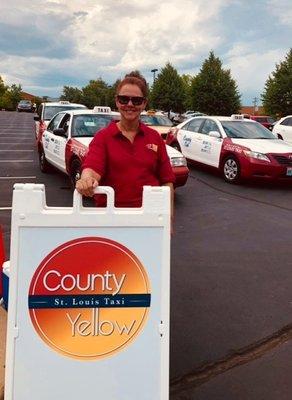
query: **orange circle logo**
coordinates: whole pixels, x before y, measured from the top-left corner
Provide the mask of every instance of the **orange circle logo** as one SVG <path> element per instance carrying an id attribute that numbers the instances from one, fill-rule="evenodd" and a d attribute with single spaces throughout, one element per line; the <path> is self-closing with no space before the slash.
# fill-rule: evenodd
<path id="1" fill-rule="evenodd" d="M 112 240 L 95 237 L 88 237 L 70 241 L 53 250 L 41 263 L 34 274 L 29 288 L 29 310 L 31 319 L 35 329 L 44 342 L 56 351 L 66 356 L 83 360 L 98 359 L 115 354 L 128 345 L 140 332 L 147 318 L 151 298 L 149 282 L 145 269 L 136 256 L 124 246 Z"/>

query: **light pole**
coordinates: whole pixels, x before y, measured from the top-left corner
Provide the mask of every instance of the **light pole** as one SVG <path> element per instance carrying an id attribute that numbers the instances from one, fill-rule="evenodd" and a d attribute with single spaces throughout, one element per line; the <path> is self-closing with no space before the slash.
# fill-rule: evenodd
<path id="1" fill-rule="evenodd" d="M 157 68 L 153 69 L 151 71 L 153 74 L 153 85 L 155 81 L 155 75 L 158 70 Z"/>

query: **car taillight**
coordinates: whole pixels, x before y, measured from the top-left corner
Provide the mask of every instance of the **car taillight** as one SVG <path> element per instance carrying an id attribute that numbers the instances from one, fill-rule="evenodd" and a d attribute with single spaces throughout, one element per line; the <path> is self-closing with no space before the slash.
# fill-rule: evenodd
<path id="1" fill-rule="evenodd" d="M 38 138 L 37 140 L 40 141 L 42 140 L 42 136 L 45 130 L 46 130 L 46 126 L 44 122 L 41 121 L 39 125 Z"/>

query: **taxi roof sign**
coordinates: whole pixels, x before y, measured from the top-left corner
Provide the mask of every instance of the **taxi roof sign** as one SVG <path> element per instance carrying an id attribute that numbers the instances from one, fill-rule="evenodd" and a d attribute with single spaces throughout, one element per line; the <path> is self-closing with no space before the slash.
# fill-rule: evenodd
<path id="1" fill-rule="evenodd" d="M 232 120 L 244 120 L 244 115 L 240 114 L 232 114 L 231 117 Z"/>
<path id="2" fill-rule="evenodd" d="M 103 113 L 105 113 L 110 114 L 111 112 L 111 108 L 106 106 L 95 106 L 93 109 L 94 112 Z"/>

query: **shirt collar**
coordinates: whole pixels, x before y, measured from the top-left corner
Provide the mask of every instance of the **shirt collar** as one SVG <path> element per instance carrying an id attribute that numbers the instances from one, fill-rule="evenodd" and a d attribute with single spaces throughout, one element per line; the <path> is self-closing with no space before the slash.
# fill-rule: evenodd
<path id="1" fill-rule="evenodd" d="M 122 134 L 119 129 L 117 125 L 117 121 L 112 121 L 108 127 L 108 128 L 110 131 L 114 136 L 118 136 L 118 135 Z M 140 134 L 145 135 L 145 134 L 147 130 L 147 126 L 144 124 L 140 122 L 139 123 L 139 127 L 138 134 Z"/>

